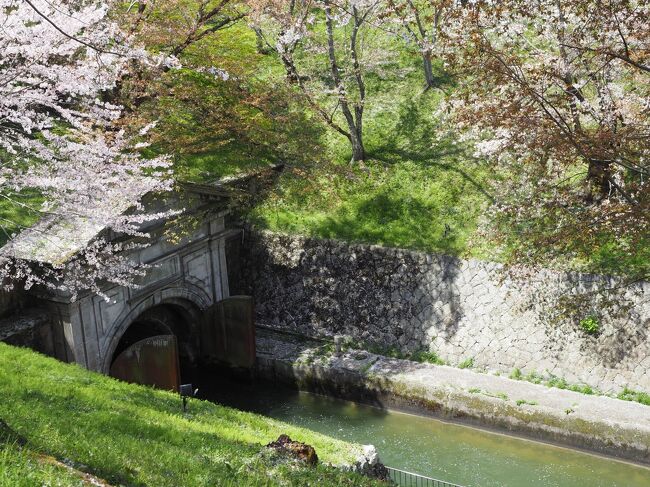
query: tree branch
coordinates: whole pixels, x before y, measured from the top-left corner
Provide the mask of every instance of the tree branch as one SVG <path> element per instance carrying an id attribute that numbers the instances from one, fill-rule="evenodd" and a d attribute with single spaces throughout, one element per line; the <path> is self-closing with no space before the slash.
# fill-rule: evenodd
<path id="1" fill-rule="evenodd" d="M 50 19 L 35 6 L 31 0 L 24 0 L 34 11 L 56 29 L 60 33 L 66 37 L 94 50 L 100 53 L 106 54 L 110 54 L 118 56 L 124 56 L 121 54 L 116 52 L 104 50 L 93 45 L 78 38 L 74 36 L 69 34 L 63 30 Z"/>

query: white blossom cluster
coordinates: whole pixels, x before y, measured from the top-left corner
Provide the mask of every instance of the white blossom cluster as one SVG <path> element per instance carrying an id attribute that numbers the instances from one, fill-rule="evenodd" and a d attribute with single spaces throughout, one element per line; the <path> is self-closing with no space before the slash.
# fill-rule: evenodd
<path id="1" fill-rule="evenodd" d="M 613 180 L 629 169 L 643 173 L 650 153 L 647 141 L 650 92 L 647 87 L 647 73 L 631 64 L 639 53 L 648 53 L 648 23 L 650 5 L 646 2 L 625 2 L 628 10 L 620 12 L 620 18 L 606 18 L 604 13 L 593 12 L 580 2 L 539 2 L 534 9 L 525 2 L 511 1 L 501 3 L 502 9 L 485 8 L 477 11 L 465 10 L 467 19 L 460 17 L 449 32 L 450 42 L 464 46 L 471 42 L 467 25 L 479 26 L 485 55 L 481 62 L 492 63 L 502 76 L 494 83 L 482 83 L 453 108 L 475 114 L 465 120 L 475 137 L 478 156 L 498 158 L 507 150 L 524 159 L 534 151 L 543 152 L 546 157 L 567 159 L 558 162 L 566 165 L 575 160 L 601 159 L 613 164 Z M 629 50 L 631 62 L 625 57 L 616 56 Z M 470 83 L 477 83 L 477 78 L 471 78 Z"/>
<path id="2" fill-rule="evenodd" d="M 128 62 L 153 62 L 143 50 L 127 46 L 125 37 L 114 23 L 107 19 L 107 3 L 38 0 L 0 0 L 0 198 L 9 204 L 26 205 L 25 210 L 40 215 L 44 222 L 20 235 L 4 235 L 10 239 L 0 255 L 0 282 L 7 287 L 18 281 L 29 287 L 34 284 L 45 284 L 75 293 L 81 288 L 96 287 L 101 279 L 123 283 L 134 270 L 134 264 L 117 254 L 124 248 L 98 240 L 88 245 L 100 229 L 137 236 L 143 220 L 160 218 L 161 215 L 126 217 L 124 211 L 138 206 L 143 194 L 170 188 L 169 163 L 165 158 L 142 159 L 114 123 L 121 115 L 121 107 L 105 101 L 105 95 L 116 88 Z M 22 202 L 18 196 L 26 190 L 37 191 L 45 202 L 37 207 Z M 3 219 L 0 223 L 0 232 L 15 226 L 14 222 Z M 174 60 L 156 60 L 166 65 Z M 142 137 L 151 127 L 141 130 Z"/>

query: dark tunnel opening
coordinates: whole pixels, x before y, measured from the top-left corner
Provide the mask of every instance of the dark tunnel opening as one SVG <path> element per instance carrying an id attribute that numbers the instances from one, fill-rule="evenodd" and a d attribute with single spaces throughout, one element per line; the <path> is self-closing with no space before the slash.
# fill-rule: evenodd
<path id="1" fill-rule="evenodd" d="M 122 336 L 113 354 L 111 361 L 113 365 L 121 354 L 134 345 L 148 338 L 163 335 L 175 335 L 178 347 L 178 365 L 180 369 L 181 382 L 185 381 L 196 367 L 198 348 L 197 334 L 192 332 L 196 327 L 196 317 L 179 305 L 167 304 L 162 304 L 145 311 L 132 322 Z"/>

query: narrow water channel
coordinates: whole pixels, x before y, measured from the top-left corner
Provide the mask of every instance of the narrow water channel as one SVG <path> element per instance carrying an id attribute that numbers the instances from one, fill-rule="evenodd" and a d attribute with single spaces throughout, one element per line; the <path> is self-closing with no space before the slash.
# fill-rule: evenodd
<path id="1" fill-rule="evenodd" d="M 261 414 L 334 437 L 364 444 L 375 444 L 384 464 L 470 487 L 650 487 L 650 469 L 576 451 L 443 422 L 430 418 L 379 409 L 333 398 L 290 390 L 267 384 L 242 385 L 220 384 L 217 388 L 203 385 L 201 397 L 227 405 Z"/>

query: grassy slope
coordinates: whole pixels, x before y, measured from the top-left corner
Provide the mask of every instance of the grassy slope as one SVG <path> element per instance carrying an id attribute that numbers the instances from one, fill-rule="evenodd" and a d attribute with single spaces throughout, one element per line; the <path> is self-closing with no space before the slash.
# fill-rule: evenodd
<path id="1" fill-rule="evenodd" d="M 0 416 L 18 433 L 29 440 L 27 452 L 0 443 L 0 485 L 31 485 L 49 482 L 53 485 L 74 485 L 77 481 L 69 472 L 51 465 L 42 466 L 36 459 L 34 452 L 44 453 L 74 465 L 113 484 L 165 486 L 240 485 L 374 485 L 369 479 L 324 466 L 313 469 L 277 462 L 259 453 L 262 446 L 283 433 L 314 446 L 322 462 L 338 464 L 351 461 L 358 453 L 359 447 L 257 415 L 197 400 L 191 402 L 189 414 L 180 412 L 180 399 L 174 394 L 125 383 L 41 356 L 28 350 L 15 348 L 0 343 Z"/>
<path id="2" fill-rule="evenodd" d="M 32 487 L 37 485 L 46 486 L 71 486 L 84 485 L 74 473 L 61 466 L 46 463 L 36 454 L 28 450 L 21 449 L 15 445 L 0 445 L 0 486 L 23 487 Z"/>
<path id="3" fill-rule="evenodd" d="M 472 253 L 470 240 L 476 229 L 479 215 L 490 198 L 487 183 L 488 173 L 453 136 L 440 127 L 434 114 L 440 103 L 441 95 L 437 90 L 422 93 L 422 75 L 418 57 L 402 51 L 386 68 L 381 77 L 374 75 L 367 76 L 368 99 L 364 131 L 368 160 L 362 169 L 351 167 L 349 147 L 346 138 L 330 132 L 322 142 L 326 156 L 325 161 L 308 168 L 304 172 L 286 174 L 274 196 L 253 211 L 252 219 L 259 224 L 274 230 L 464 255 Z M 440 84 L 448 88 L 448 81 L 441 77 Z"/>

